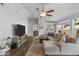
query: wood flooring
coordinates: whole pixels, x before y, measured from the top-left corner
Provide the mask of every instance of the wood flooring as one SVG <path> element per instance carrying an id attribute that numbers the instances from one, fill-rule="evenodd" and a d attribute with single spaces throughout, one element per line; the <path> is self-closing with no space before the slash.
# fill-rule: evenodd
<path id="1" fill-rule="evenodd" d="M 40 43 L 39 39 L 34 38 L 32 43 L 27 53 L 26 52 L 26 56 L 44 56 L 43 47 L 42 43 Z"/>
<path id="2" fill-rule="evenodd" d="M 41 44 L 38 38 L 33 38 L 29 37 L 28 41 L 24 42 L 24 44 L 22 44 L 22 46 L 18 48 L 14 49 L 12 49 L 6 52 L 5 55 L 6 56 L 44 56 L 43 47 L 42 42 Z"/>

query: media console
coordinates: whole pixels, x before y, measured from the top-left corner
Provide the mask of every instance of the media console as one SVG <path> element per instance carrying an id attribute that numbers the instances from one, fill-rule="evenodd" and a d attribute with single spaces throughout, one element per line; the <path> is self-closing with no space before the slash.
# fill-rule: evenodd
<path id="1" fill-rule="evenodd" d="M 17 38 L 17 44 L 19 48 L 27 39 L 27 35 L 26 34 L 22 36 Z"/>

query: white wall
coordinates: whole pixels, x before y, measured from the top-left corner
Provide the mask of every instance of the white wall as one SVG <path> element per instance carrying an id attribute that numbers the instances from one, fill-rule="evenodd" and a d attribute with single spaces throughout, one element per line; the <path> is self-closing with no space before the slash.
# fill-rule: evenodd
<path id="1" fill-rule="evenodd" d="M 22 14 L 22 10 L 18 9 L 15 5 L 16 4 L 5 4 L 3 5 L 4 6 L 0 5 L 0 37 L 2 37 L 6 38 L 8 36 L 12 36 L 13 34 L 12 30 L 13 32 L 12 28 L 12 24 L 19 24 L 27 26 L 26 27 L 26 35 L 27 33 L 27 29 L 28 21 L 28 17 L 26 15 L 26 17 Z"/>
<path id="2" fill-rule="evenodd" d="M 38 19 L 33 18 L 29 18 L 28 23 L 29 24 L 27 30 L 28 37 L 29 36 L 33 36 L 33 25 L 39 24 L 38 23 Z"/>
<path id="3" fill-rule="evenodd" d="M 44 35 L 45 23 L 45 18 L 40 18 L 39 21 L 39 27 L 41 27 L 43 28 L 39 28 L 39 36 Z"/>

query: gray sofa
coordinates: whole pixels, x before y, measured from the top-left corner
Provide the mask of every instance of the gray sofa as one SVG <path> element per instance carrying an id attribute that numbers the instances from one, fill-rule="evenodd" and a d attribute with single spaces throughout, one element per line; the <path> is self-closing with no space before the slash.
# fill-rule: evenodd
<path id="1" fill-rule="evenodd" d="M 75 56 L 79 55 L 79 44 L 67 43 L 63 43 L 62 42 L 61 47 L 58 47 L 55 43 L 54 41 L 43 41 L 43 43 L 44 51 L 45 55 L 51 56 L 50 55 L 52 56 L 57 55 L 55 56 L 60 55 L 77 55 Z"/>
<path id="2" fill-rule="evenodd" d="M 47 37 L 51 40 L 47 41 L 43 41 L 43 43 L 44 51 L 45 55 L 79 55 L 79 44 L 76 43 L 76 39 L 74 37 L 70 36 L 65 36 L 62 34 L 54 33 L 54 36 L 52 37 Z"/>

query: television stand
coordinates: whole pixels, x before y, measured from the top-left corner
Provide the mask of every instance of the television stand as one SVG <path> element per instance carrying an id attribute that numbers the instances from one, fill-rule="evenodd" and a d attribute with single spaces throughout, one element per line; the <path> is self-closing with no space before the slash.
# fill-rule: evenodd
<path id="1" fill-rule="evenodd" d="M 27 39 L 25 39 L 25 38 L 21 36 L 22 37 L 18 37 L 18 43 L 17 44 L 19 48 Z"/>

